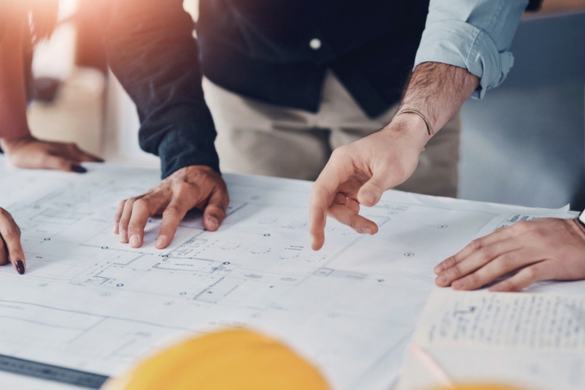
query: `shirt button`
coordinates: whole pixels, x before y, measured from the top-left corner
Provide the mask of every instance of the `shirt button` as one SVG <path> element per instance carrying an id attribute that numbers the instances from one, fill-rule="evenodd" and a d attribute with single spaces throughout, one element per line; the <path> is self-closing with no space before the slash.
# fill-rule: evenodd
<path id="1" fill-rule="evenodd" d="M 318 50 L 321 46 L 321 41 L 319 39 L 315 38 L 309 42 L 310 47 L 315 50 Z"/>

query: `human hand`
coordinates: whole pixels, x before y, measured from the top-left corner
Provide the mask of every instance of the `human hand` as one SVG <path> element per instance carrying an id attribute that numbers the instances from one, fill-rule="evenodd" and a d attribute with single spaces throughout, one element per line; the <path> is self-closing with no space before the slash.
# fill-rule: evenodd
<path id="1" fill-rule="evenodd" d="M 205 228 L 210 231 L 216 231 L 224 220 L 229 202 L 229 198 L 226 185 L 220 174 L 211 168 L 206 166 L 197 165 L 181 168 L 165 179 L 155 187 L 142 195 L 121 201 L 115 216 L 114 233 L 119 235 L 120 242 L 125 243 L 129 242 L 131 247 L 138 248 L 143 244 L 144 229 L 149 217 L 163 213 L 162 225 L 155 246 L 159 249 L 163 249 L 169 245 L 174 236 L 179 224 L 189 210 L 195 208 L 203 210 L 203 223 Z"/>
<path id="2" fill-rule="evenodd" d="M 375 223 L 359 215 L 360 205 L 373 206 L 379 201 L 384 191 L 402 183 L 413 173 L 418 163 L 418 156 L 429 138 L 424 121 L 416 115 L 403 115 L 395 118 L 390 124 L 380 131 L 353 143 L 337 148 L 333 153 L 329 161 L 312 187 L 310 207 L 310 232 L 312 239 L 312 248 L 317 251 L 323 246 L 325 238 L 324 233 L 327 215 L 352 228 L 358 233 L 369 234 L 376 234 L 379 228 Z"/>
<path id="3" fill-rule="evenodd" d="M 520 270 L 518 273 L 490 287 L 489 291 L 520 291 L 535 282 L 546 280 L 572 280 L 585 279 L 585 229 L 575 220 L 544 218 L 528 222 L 520 221 L 509 227 L 499 229 L 489 235 L 475 240 L 453 256 L 435 266 L 436 284 L 441 287 L 451 286 L 456 290 L 473 290 L 484 286 L 513 271 Z"/>
<path id="4" fill-rule="evenodd" d="M 26 265 L 24 253 L 20 241 L 20 230 L 10 214 L 4 209 L 0 208 L 0 265 L 4 265 L 11 262 L 16 270 L 20 275 L 24 274 Z"/>
<path id="5" fill-rule="evenodd" d="M 37 140 L 32 134 L 14 139 L 1 139 L 0 144 L 9 160 L 13 165 L 21 168 L 38 169 L 55 169 L 70 172 L 84 173 L 87 170 L 80 165 L 81 162 L 104 162 L 101 158 L 92 155 L 82 150 L 75 143 L 67 143 Z"/>

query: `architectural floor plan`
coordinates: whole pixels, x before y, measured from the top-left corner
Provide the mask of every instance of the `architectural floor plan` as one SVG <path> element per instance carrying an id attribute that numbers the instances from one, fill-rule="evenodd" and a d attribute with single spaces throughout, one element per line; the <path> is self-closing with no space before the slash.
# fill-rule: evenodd
<path id="1" fill-rule="evenodd" d="M 161 220 L 149 219 L 143 248 L 135 249 L 120 243 L 112 232 L 113 217 L 118 201 L 144 192 L 159 181 L 158 171 L 96 164 L 84 175 L 39 171 L 23 171 L 4 166 L 0 168 L 0 206 L 9 210 L 21 228 L 27 263 L 27 273 L 21 277 L 10 266 L 0 267 L 0 354 L 108 375 L 116 375 L 138 358 L 185 337 L 225 327 L 248 327 L 279 338 L 316 365 L 335 389 L 385 389 L 394 382 L 418 317 L 434 285 L 433 266 L 473 239 L 521 219 L 545 216 L 569 217 L 568 209 L 556 210 L 530 209 L 446 199 L 389 191 L 378 205 L 362 212 L 381 227 L 376 236 L 363 236 L 329 219 L 324 249 L 312 252 L 308 230 L 309 182 L 225 174 L 231 198 L 228 216 L 218 232 L 204 231 L 198 211 L 187 216 L 169 248 L 160 251 L 153 247 Z"/>

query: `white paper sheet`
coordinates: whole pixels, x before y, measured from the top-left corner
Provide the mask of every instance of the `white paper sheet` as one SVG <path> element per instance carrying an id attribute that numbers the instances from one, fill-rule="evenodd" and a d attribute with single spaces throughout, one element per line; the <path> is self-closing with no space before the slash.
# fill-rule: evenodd
<path id="1" fill-rule="evenodd" d="M 213 233 L 203 230 L 198 212 L 185 219 L 169 249 L 157 250 L 153 244 L 161 221 L 154 217 L 148 222 L 144 248 L 134 249 L 119 243 L 111 228 L 117 201 L 142 193 L 159 182 L 158 171 L 96 164 L 84 175 L 0 168 L 0 206 L 7 208 L 21 227 L 28 268 L 22 277 L 10 267 L 0 267 L 0 353 L 115 376 L 141 355 L 154 352 L 177 339 L 228 326 L 246 326 L 280 338 L 321 369 L 335 389 L 385 389 L 395 380 L 417 318 L 434 284 L 433 266 L 475 238 L 516 220 L 540 216 L 569 217 L 568 209 L 554 210 L 531 209 L 430 197 L 389 191 L 378 205 L 362 212 L 381 226 L 377 236 L 362 236 L 333 221 L 327 223 L 325 248 L 315 253 L 310 248 L 307 219 L 311 183 L 280 179 L 225 175 L 232 198 L 228 216 L 218 232 Z"/>
<path id="2" fill-rule="evenodd" d="M 438 289 L 431 296 L 420 318 L 414 337 L 414 342 L 431 354 L 446 373 L 456 383 L 502 383 L 530 389 L 585 389 L 585 295 L 570 295 L 511 293 L 467 292 Z M 398 390 L 408 390 L 429 388 L 439 385 L 418 358 L 409 352 Z"/>

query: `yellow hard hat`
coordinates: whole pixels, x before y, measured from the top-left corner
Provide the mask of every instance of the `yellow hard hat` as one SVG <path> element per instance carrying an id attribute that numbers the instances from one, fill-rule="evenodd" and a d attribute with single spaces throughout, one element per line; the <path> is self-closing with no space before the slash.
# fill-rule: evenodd
<path id="1" fill-rule="evenodd" d="M 209 334 L 191 339 L 170 348 L 142 362 L 134 369 L 120 377 L 110 379 L 101 390 L 225 390 L 233 389 L 244 390 L 330 390 L 329 386 L 318 370 L 282 343 L 254 332 L 242 329 L 232 329 Z"/>

